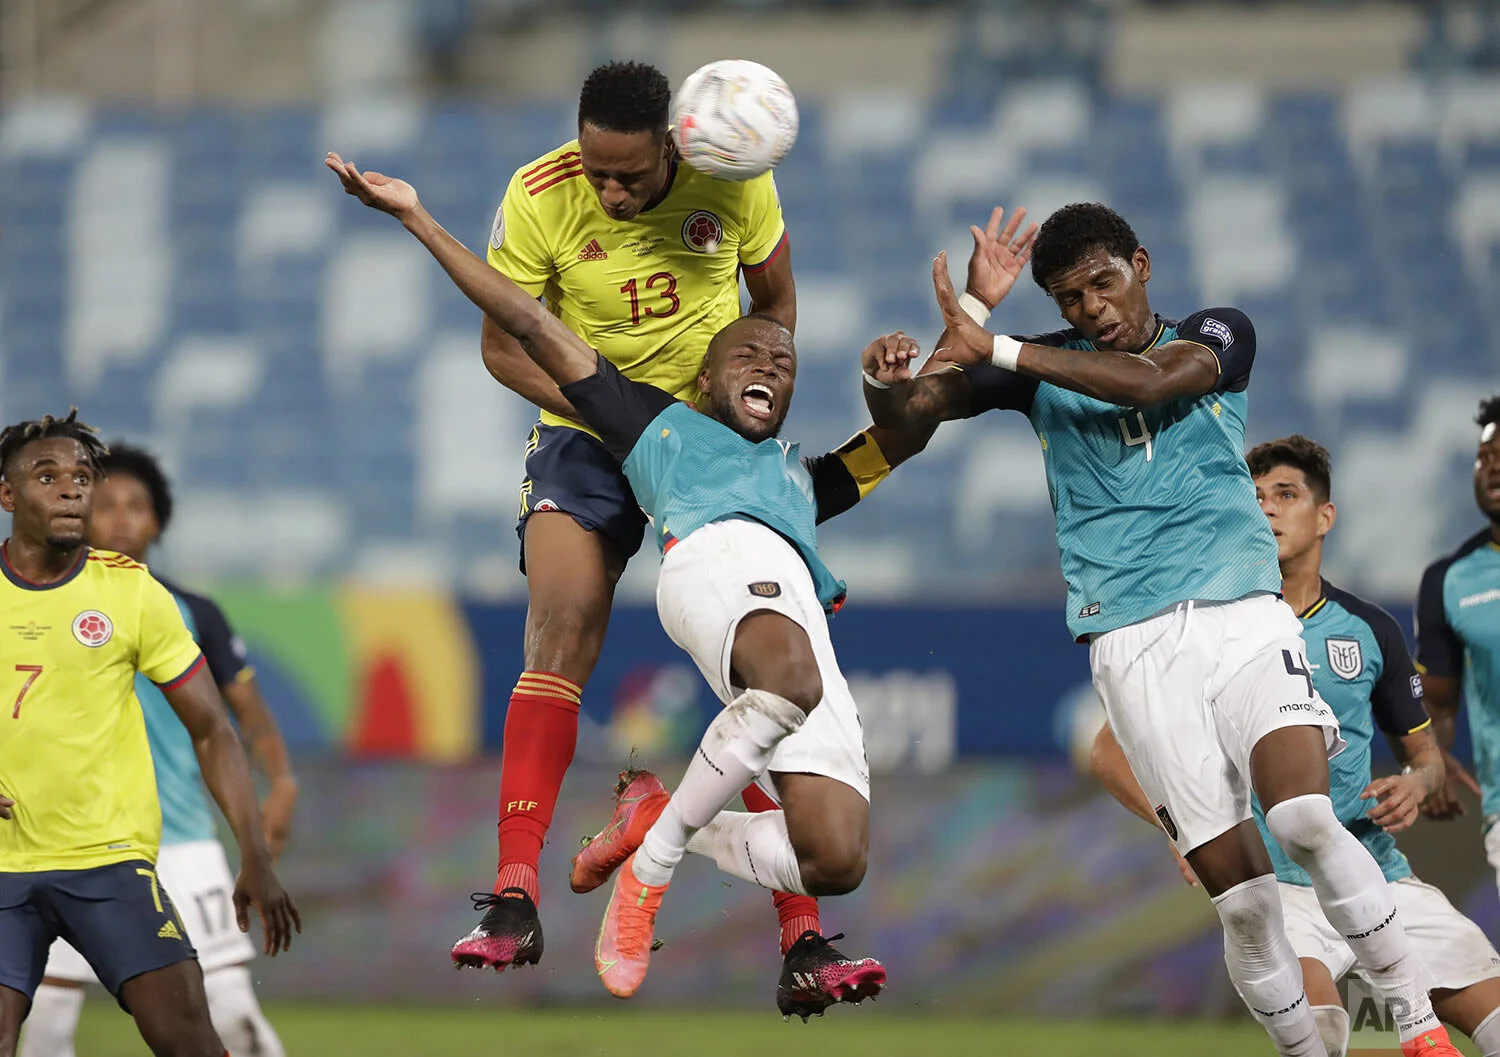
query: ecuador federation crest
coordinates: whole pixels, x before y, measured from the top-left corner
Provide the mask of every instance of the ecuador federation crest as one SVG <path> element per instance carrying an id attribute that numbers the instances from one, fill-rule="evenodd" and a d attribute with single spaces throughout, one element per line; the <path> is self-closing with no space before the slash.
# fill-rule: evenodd
<path id="1" fill-rule="evenodd" d="M 1362 671 L 1363 663 L 1361 646 L 1358 640 L 1347 638 L 1327 638 L 1326 644 L 1329 666 L 1334 673 L 1344 680 L 1352 680 L 1358 677 Z"/>

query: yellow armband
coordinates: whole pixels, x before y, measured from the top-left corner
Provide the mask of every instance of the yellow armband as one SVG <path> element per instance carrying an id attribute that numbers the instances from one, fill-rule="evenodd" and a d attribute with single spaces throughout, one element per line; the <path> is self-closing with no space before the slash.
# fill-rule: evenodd
<path id="1" fill-rule="evenodd" d="M 868 430 L 862 430 L 836 449 L 835 453 L 843 464 L 858 488 L 861 501 L 891 473 L 891 468 L 879 446 Z"/>

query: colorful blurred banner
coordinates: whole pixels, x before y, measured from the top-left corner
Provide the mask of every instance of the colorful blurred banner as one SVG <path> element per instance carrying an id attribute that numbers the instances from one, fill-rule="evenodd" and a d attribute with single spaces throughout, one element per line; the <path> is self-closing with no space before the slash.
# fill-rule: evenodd
<path id="1" fill-rule="evenodd" d="M 234 589 L 215 592 L 250 647 L 268 699 L 296 749 L 334 749 L 357 758 L 391 758 L 446 762 L 499 751 L 509 695 L 520 671 L 525 607 L 459 600 L 438 592 L 394 592 L 349 587 L 289 593 Z M 928 608 L 852 604 L 831 621 L 833 640 L 861 711 L 870 764 L 876 773 L 936 773 L 962 758 L 1005 756 L 1055 759 L 1087 749 L 1100 713 L 1088 673 L 1087 649 L 1071 641 L 1056 608 Z M 692 663 L 663 633 L 653 608 L 638 606 L 617 606 L 596 672 L 584 694 L 578 758 L 600 762 L 623 761 L 632 750 L 663 760 L 686 757 L 718 705 Z"/>
<path id="2" fill-rule="evenodd" d="M 880 1005 L 945 1013 L 1241 1015 L 1223 967 L 1222 939 L 1209 899 L 1181 882 L 1164 839 L 1063 764 L 961 764 L 940 775 L 876 778 L 872 792 L 870 868 L 858 892 L 822 901 L 824 927 L 849 934 L 838 946 L 851 955 L 878 954 L 890 968 L 890 988 Z M 467 893 L 490 888 L 495 858 L 496 767 L 490 762 L 451 766 L 299 760 L 302 795 L 293 841 L 282 862 L 282 876 L 301 907 L 306 930 L 290 954 L 252 965 L 268 996 L 342 1000 L 508 1004 L 609 1002 L 592 967 L 592 946 L 609 889 L 578 897 L 567 890 L 567 863 L 581 836 L 599 830 L 610 813 L 614 767 L 576 763 L 564 785 L 541 870 L 545 956 L 538 969 L 454 973 L 447 947 L 475 924 Z M 776 919 L 769 893 L 721 874 L 706 860 L 689 855 L 664 901 L 657 934 L 667 945 L 652 957 L 650 978 L 632 1005 L 742 1006 L 775 1016 L 772 1001 L 778 968 Z M 1495 936 L 1500 910 L 1473 813 L 1458 824 L 1421 823 L 1403 839 L 1417 869 Z M 662 774 L 674 782 L 681 765 Z"/>

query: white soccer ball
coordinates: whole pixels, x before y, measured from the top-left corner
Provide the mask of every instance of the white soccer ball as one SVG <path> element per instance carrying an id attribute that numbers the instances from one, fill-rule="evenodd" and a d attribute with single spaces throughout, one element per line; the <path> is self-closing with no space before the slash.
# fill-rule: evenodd
<path id="1" fill-rule="evenodd" d="M 791 149 L 797 137 L 799 121 L 795 99 L 785 81 L 771 69 L 749 60 L 722 60 L 705 65 L 685 79 L 675 96 L 672 117 L 674 138 L 683 161 L 705 174 L 730 181 L 742 181 L 757 177 L 777 165 Z"/>

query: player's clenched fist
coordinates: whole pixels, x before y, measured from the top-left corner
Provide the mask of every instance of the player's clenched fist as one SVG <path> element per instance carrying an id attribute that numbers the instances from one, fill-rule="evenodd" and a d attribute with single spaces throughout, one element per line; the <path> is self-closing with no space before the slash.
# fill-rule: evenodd
<path id="1" fill-rule="evenodd" d="M 862 368 L 867 375 L 886 385 L 907 380 L 911 377 L 911 364 L 921 352 L 916 341 L 903 333 L 898 331 L 875 339 L 867 346 L 862 355 Z"/>
<path id="2" fill-rule="evenodd" d="M 236 884 L 233 898 L 238 925 L 242 932 L 249 932 L 249 908 L 254 903 L 259 915 L 264 938 L 263 947 L 266 954 L 273 956 L 290 947 L 293 930 L 301 934 L 301 921 L 299 913 L 268 862 L 248 861 L 243 864 Z"/>
<path id="3" fill-rule="evenodd" d="M 336 152 L 330 152 L 325 159 L 325 165 L 337 174 L 346 192 L 358 198 L 363 204 L 401 218 L 417 209 L 420 204 L 415 189 L 404 181 L 375 172 L 360 173 L 354 163 L 346 162 Z"/>

